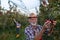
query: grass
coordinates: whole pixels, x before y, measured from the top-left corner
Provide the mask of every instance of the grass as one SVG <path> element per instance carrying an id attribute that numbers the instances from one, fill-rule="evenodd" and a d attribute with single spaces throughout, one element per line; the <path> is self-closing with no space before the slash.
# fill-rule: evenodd
<path id="1" fill-rule="evenodd" d="M 0 32 L 0 40 L 25 40 L 24 28 L 19 31 L 20 33 L 20 37 L 18 38 L 16 38 L 16 30 L 8 30 L 10 31 L 6 30 Z"/>

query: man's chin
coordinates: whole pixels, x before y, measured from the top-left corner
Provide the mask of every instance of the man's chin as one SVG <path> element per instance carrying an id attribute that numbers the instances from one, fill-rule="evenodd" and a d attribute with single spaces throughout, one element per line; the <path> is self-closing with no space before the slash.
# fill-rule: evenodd
<path id="1" fill-rule="evenodd" d="M 38 24 L 36 23 L 29 23 L 33 26 L 36 26 Z"/>

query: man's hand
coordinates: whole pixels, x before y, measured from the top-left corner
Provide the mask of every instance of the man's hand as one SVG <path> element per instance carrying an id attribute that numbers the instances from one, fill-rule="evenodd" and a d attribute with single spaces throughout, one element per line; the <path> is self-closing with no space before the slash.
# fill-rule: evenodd
<path id="1" fill-rule="evenodd" d="M 48 21 L 45 22 L 43 26 L 45 29 L 49 28 L 51 23 L 52 22 L 48 20 Z"/>
<path id="2" fill-rule="evenodd" d="M 45 31 L 45 29 L 49 28 L 49 26 L 51 22 L 50 21 L 46 21 L 48 22 L 45 22 L 41 31 L 36 35 L 35 36 L 35 40 L 39 40 L 42 39 L 42 36 Z"/>
<path id="3" fill-rule="evenodd" d="M 50 36 L 52 34 L 53 30 L 53 29 L 55 26 L 57 22 L 53 20 L 52 21 L 48 20 L 44 23 L 44 28 L 46 29 L 50 28 L 50 32 L 49 30 L 48 36 Z"/>
<path id="4" fill-rule="evenodd" d="M 55 26 L 57 22 L 58 21 L 53 21 L 53 25 Z"/>

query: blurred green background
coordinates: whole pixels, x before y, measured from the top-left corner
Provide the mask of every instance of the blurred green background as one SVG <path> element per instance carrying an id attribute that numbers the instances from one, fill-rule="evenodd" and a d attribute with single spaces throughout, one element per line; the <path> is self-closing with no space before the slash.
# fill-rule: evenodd
<path id="1" fill-rule="evenodd" d="M 11 12 L 11 10 L 6 12 L 2 12 L 0 11 L 0 40 L 25 40 L 26 36 L 25 37 L 24 30 L 26 26 L 28 26 L 29 23 L 28 22 L 27 20 L 28 20 L 27 16 L 23 14 L 22 16 L 22 13 L 19 12 L 17 12 L 15 8 L 13 12 Z M 57 21 L 57 23 L 54 29 L 54 32 L 51 34 L 51 36 L 48 36 L 44 34 L 43 37 L 44 40 L 60 40 L 60 0 L 49 0 L 49 2 L 50 4 L 48 5 L 48 7 L 44 7 L 41 5 L 41 7 L 40 7 L 40 12 L 38 16 L 38 24 L 43 25 L 46 19 L 49 18 Z M 21 26 L 21 28 L 20 28 L 20 37 L 19 38 L 16 38 L 16 26 L 14 22 L 13 19 L 15 19 L 21 23 L 22 26 Z M 4 8 L 0 7 L 0 10 L 4 10 Z M 16 12 L 15 12 L 16 11 Z"/>

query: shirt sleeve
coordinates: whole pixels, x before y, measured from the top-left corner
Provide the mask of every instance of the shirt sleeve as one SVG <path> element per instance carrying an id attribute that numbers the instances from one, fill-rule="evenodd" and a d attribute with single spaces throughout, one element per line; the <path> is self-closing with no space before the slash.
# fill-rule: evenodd
<path id="1" fill-rule="evenodd" d="M 47 30 L 46 28 L 45 34 L 48 34 L 49 30 L 50 31 L 49 27 Z M 39 29 L 42 30 L 43 26 L 39 25 Z"/>
<path id="2" fill-rule="evenodd" d="M 51 29 L 47 28 L 49 29 L 46 29 L 45 34 L 48 34 Z"/>
<path id="3" fill-rule="evenodd" d="M 40 25 L 38 25 L 39 32 L 40 31 L 42 30 L 42 26 Z"/>

